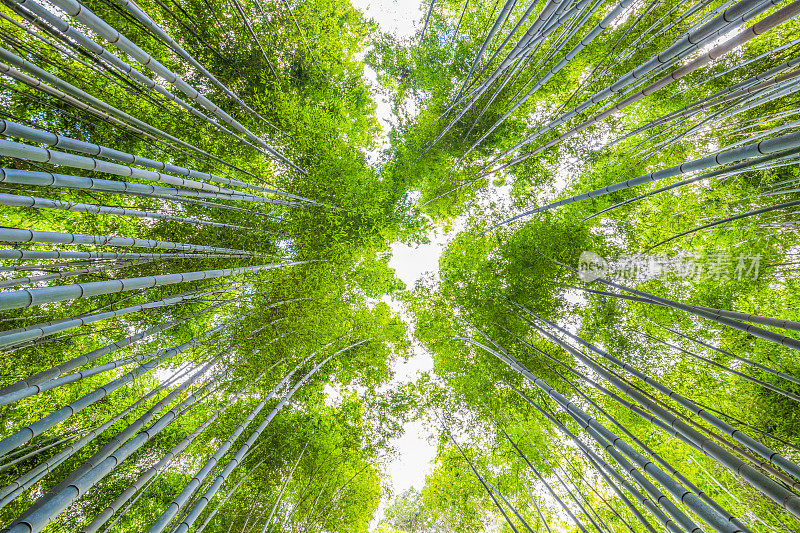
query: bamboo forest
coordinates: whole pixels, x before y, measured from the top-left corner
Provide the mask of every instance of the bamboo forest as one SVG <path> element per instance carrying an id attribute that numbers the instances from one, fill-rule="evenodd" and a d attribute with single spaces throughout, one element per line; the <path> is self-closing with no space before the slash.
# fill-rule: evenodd
<path id="1" fill-rule="evenodd" d="M 800 533 L 800 0 L 0 0 L 0 533 Z"/>

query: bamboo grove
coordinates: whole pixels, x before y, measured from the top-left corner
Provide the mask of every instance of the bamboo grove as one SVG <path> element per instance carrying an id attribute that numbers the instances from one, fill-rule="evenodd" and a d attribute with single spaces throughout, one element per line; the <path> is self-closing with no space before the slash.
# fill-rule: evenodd
<path id="1" fill-rule="evenodd" d="M 389 417 L 377 423 L 374 413 L 389 406 L 400 418 L 407 402 L 392 391 L 377 392 L 390 377 L 389 362 L 406 350 L 405 327 L 386 305 L 367 301 L 397 284 L 380 254 L 386 240 L 406 225 L 391 199 L 396 193 L 381 186 L 360 151 L 372 145 L 377 124 L 359 53 L 371 27 L 350 5 L 334 3 L 298 6 L 287 3 L 267 17 L 248 6 L 213 3 L 51 3 L 27 0 L 2 4 L 0 29 L 2 198 L 2 344 L 3 357 L 0 513 L 5 531 L 192 531 L 365 530 L 381 495 L 379 456 L 400 425 Z M 359 386 L 371 392 L 360 396 L 345 391 L 339 401 L 327 401 L 323 389 L 333 384 L 343 391 Z M 371 198 L 372 209 L 360 209 L 360 201 Z"/>
<path id="2" fill-rule="evenodd" d="M 416 36 L 406 41 L 383 32 L 345 0 L 3 0 L 0 10 L 0 262 L 0 351 L 0 518 L 3 531 L 277 532 L 366 531 L 726 532 L 798 531 L 800 522 L 800 317 L 797 312 L 799 107 L 800 2 L 773 0 L 516 0 L 423 2 Z M 396 495 L 379 525 L 372 520 L 388 486 L 383 467 L 405 420 L 421 418 L 439 435 L 436 462 L 422 491 Z M 455 228 L 434 276 L 405 288 L 388 265 L 392 242 L 424 242 L 432 228 Z M 379 147 L 380 126 L 365 68 L 372 68 L 398 119 L 376 164 L 366 156 Z M 434 356 L 434 371 L 407 385 L 392 381 L 393 364 L 412 355 L 414 338 Z M 387 298 L 403 304 L 403 315 L 391 310 Z"/>
<path id="3" fill-rule="evenodd" d="M 797 69 L 799 4 L 788 2 L 497 1 L 483 5 L 467 2 L 427 3 L 424 27 L 411 47 L 384 37 L 374 58 L 393 80 L 397 113 L 403 114 L 404 99 L 416 99 L 421 113 L 403 124 L 388 172 L 413 173 L 419 212 L 458 228 L 440 261 L 440 280 L 427 279 L 408 298 L 419 340 L 434 354 L 434 374 L 417 383 L 428 420 L 440 433 L 437 461 L 422 491 L 402 493 L 387 512 L 384 531 L 718 531 L 796 531 L 800 516 L 798 440 L 797 292 Z"/>

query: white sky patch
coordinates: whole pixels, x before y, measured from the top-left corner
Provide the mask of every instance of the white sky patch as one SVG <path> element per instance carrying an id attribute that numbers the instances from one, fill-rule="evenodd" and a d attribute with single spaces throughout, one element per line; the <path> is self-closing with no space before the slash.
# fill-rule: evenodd
<path id="1" fill-rule="evenodd" d="M 370 65 L 364 65 L 364 76 L 371 88 L 372 98 L 376 105 L 375 114 L 381 128 L 381 136 L 374 149 L 365 152 L 368 163 L 373 164 L 379 161 L 381 154 L 390 148 L 389 137 L 389 132 L 400 125 L 401 119 L 393 111 L 388 91 L 379 84 L 375 70 Z M 404 121 L 411 121 L 418 115 L 421 109 L 413 95 L 408 95 L 400 105 L 400 114 Z"/>
<path id="2" fill-rule="evenodd" d="M 405 0 L 351 0 L 353 6 L 364 14 L 366 18 L 371 18 L 379 25 L 381 30 L 392 34 L 399 39 L 405 39 L 413 36 L 422 20 L 422 3 Z"/>
<path id="3" fill-rule="evenodd" d="M 404 434 L 394 443 L 400 454 L 398 459 L 390 463 L 387 470 L 392 482 L 392 492 L 398 496 L 413 486 L 420 492 L 424 486 L 426 476 L 431 472 L 436 453 L 436 447 L 431 441 L 433 436 L 422 422 L 408 422 L 404 428 Z"/>
<path id="4" fill-rule="evenodd" d="M 382 499 L 371 525 L 373 530 L 383 518 L 387 507 L 393 497 L 401 494 L 413 486 L 420 492 L 425 484 L 425 478 L 431 472 L 436 454 L 435 435 L 422 422 L 408 421 L 404 424 L 402 435 L 391 443 L 397 453 L 391 461 L 384 465 L 385 471 L 389 478 L 390 495 Z M 392 365 L 393 379 L 384 389 L 397 388 L 403 384 L 415 381 L 425 372 L 433 372 L 433 359 L 430 353 L 415 339 L 413 318 L 404 307 L 403 303 L 386 296 L 382 299 L 409 325 L 408 336 L 412 344 L 412 355 L 407 361 L 397 358 Z M 433 269 L 438 263 L 438 257 L 440 250 L 435 259 Z"/>
<path id="5" fill-rule="evenodd" d="M 425 484 L 425 478 L 431 472 L 436 453 L 435 434 L 421 422 L 409 421 L 404 424 L 402 435 L 391 443 L 397 451 L 395 458 L 384 465 L 385 471 L 389 478 L 390 495 L 383 499 L 372 523 L 373 530 L 384 517 L 385 510 L 392 498 L 413 487 L 421 491 Z M 410 245 L 397 241 L 391 246 L 392 254 L 389 265 L 406 285 L 408 289 L 412 289 L 420 279 L 431 274 L 435 282 L 439 282 L 438 267 L 439 259 L 446 245 L 461 228 L 462 224 L 457 222 L 451 231 L 435 230 L 428 235 L 430 244 Z M 402 303 L 387 296 L 382 299 L 391 309 L 399 314 L 409 327 L 408 335 L 412 345 L 412 356 L 406 361 L 399 359 L 394 362 L 392 368 L 394 375 L 392 380 L 385 388 L 395 388 L 418 379 L 425 372 L 433 372 L 433 357 L 414 337 L 414 325 L 413 318 L 407 311 Z"/>
<path id="6" fill-rule="evenodd" d="M 421 422 L 407 422 L 401 437 L 391 443 L 397 451 L 396 458 L 384 465 L 393 495 L 398 495 L 413 486 L 420 491 L 424 487 L 426 475 L 431 471 L 436 452 L 434 436 Z M 438 262 L 444 248 L 460 227 L 457 223 L 453 231 L 438 231 L 429 235 L 430 244 L 412 245 L 396 242 L 391 246 L 392 256 L 389 265 L 410 290 L 418 280 L 430 272 L 438 283 Z M 353 6 L 378 24 L 381 31 L 392 34 L 399 40 L 411 40 L 422 25 L 427 3 L 404 0 L 352 0 Z M 392 366 L 394 377 L 387 387 L 395 387 L 417 380 L 422 373 L 433 371 L 432 355 L 414 340 L 414 326 L 412 318 L 401 303 L 385 296 L 383 300 L 408 323 L 413 353 L 408 361 L 396 360 Z M 381 153 L 388 148 L 388 132 L 399 124 L 400 118 L 394 114 L 388 96 L 377 82 L 376 72 L 366 65 L 364 74 L 372 89 L 373 98 L 376 104 L 376 115 L 381 126 L 383 134 L 375 149 L 366 153 L 367 161 L 374 164 L 379 160 Z M 400 112 L 404 119 L 413 118 L 420 111 L 416 101 L 409 97 L 404 101 Z M 372 530 L 383 517 L 389 500 L 384 497 L 371 525 Z M 326 386 L 325 392 L 329 402 L 337 402 L 340 398 L 340 393 L 330 386 Z"/>
<path id="7" fill-rule="evenodd" d="M 370 84 L 373 90 L 373 98 L 376 104 L 376 114 L 383 130 L 384 134 L 388 132 L 394 122 L 391 104 L 385 94 L 378 92 L 379 88 L 379 84 L 377 80 L 377 74 L 371 66 L 365 64 L 364 75 Z"/>
<path id="8" fill-rule="evenodd" d="M 191 374 L 188 370 L 193 367 L 193 363 L 184 363 L 176 367 L 158 367 L 153 371 L 153 375 L 158 382 L 162 384 L 177 376 L 172 385 L 179 385 L 188 380 Z"/>
<path id="9" fill-rule="evenodd" d="M 411 245 L 399 242 L 393 243 L 391 247 L 392 255 L 388 265 L 395 270 L 397 277 L 401 279 L 409 289 L 413 288 L 417 281 L 429 273 L 433 274 L 434 280 L 439 281 L 438 262 L 446 242 L 442 236 L 436 235 L 429 244 Z"/>
<path id="10" fill-rule="evenodd" d="M 421 491 L 425 483 L 425 477 L 431 471 L 436 453 L 436 447 L 433 441 L 434 435 L 420 422 L 407 422 L 404 426 L 404 434 L 393 443 L 398 452 L 396 458 L 387 465 L 387 473 L 390 477 L 392 490 L 395 495 L 401 494 L 412 486 Z M 409 325 L 409 336 L 412 340 L 413 355 L 407 361 L 397 360 L 393 366 L 394 377 L 390 386 L 397 386 L 415 381 L 425 372 L 433 372 L 433 359 L 431 355 L 424 347 L 414 340 L 414 323 L 406 312 L 400 312 L 404 319 Z M 382 514 L 383 504 L 378 514 Z"/>
<path id="11" fill-rule="evenodd" d="M 479 208 L 484 212 L 491 213 L 501 213 L 509 210 L 512 203 L 511 193 L 514 185 L 512 181 L 506 181 L 504 185 L 497 186 L 493 184 L 486 188 L 479 190 L 476 194 L 475 199 Z"/>
<path id="12" fill-rule="evenodd" d="M 421 491 L 425 484 L 425 478 L 432 470 L 436 454 L 435 434 L 421 422 L 410 421 L 405 423 L 401 437 L 391 443 L 397 451 L 396 458 L 385 465 L 392 496 L 396 496 L 413 487 Z M 430 244 L 410 245 L 398 241 L 391 245 L 392 255 L 389 265 L 410 290 L 420 279 L 430 274 L 435 282 L 439 282 L 438 263 L 444 248 L 463 227 L 463 221 L 457 219 L 450 230 L 434 229 L 428 236 Z M 423 372 L 433 372 L 433 357 L 415 338 L 413 317 L 407 312 L 402 303 L 389 297 L 384 297 L 383 301 L 402 317 L 409 327 L 408 335 L 412 345 L 412 356 L 406 361 L 396 360 L 392 367 L 394 378 L 386 387 L 398 387 L 403 384 L 412 382 L 419 378 Z M 372 523 L 373 530 L 382 519 L 386 508 L 390 500 L 384 497 Z"/>
<path id="13" fill-rule="evenodd" d="M 364 75 L 371 89 L 372 98 L 376 105 L 375 113 L 381 128 L 381 136 L 374 149 L 365 151 L 365 155 L 369 164 L 374 164 L 378 162 L 381 154 L 389 148 L 388 134 L 391 129 L 396 123 L 396 118 L 393 113 L 391 103 L 386 92 L 380 85 L 377 80 L 377 74 L 373 68 L 368 65 L 364 65 Z"/>
<path id="14" fill-rule="evenodd" d="M 645 6 L 645 3 L 640 0 L 640 1 L 635 2 L 626 9 L 621 13 L 612 21 L 610 25 L 612 29 L 617 29 L 623 25 L 634 13 L 638 12 L 641 8 Z M 608 7 L 611 8 L 606 11 L 609 12 L 614 8 L 610 6 Z"/>
<path id="15" fill-rule="evenodd" d="M 423 4 L 405 0 L 352 0 L 352 4 L 355 8 L 363 13 L 366 18 L 374 20 L 382 31 L 393 35 L 400 40 L 406 40 L 413 37 L 421 22 L 423 14 L 421 10 Z M 376 106 L 376 115 L 382 129 L 382 135 L 375 149 L 367 151 L 365 155 L 370 164 L 377 163 L 382 152 L 389 148 L 388 135 L 391 128 L 398 125 L 398 119 L 392 111 L 392 106 L 387 94 L 378 84 L 376 72 L 367 64 L 364 70 L 364 75 L 372 89 L 372 96 Z M 420 111 L 413 101 L 411 105 L 404 105 L 403 112 L 413 118 Z"/>
<path id="16" fill-rule="evenodd" d="M 440 280 L 438 268 L 439 260 L 444 249 L 447 245 L 464 226 L 464 220 L 456 219 L 451 230 L 444 231 L 440 228 L 436 228 L 428 234 L 429 244 L 411 245 L 397 241 L 391 245 L 392 256 L 388 264 L 390 268 L 394 269 L 397 277 L 405 283 L 408 289 L 412 289 L 421 278 L 430 273 L 436 283 Z"/>
<path id="17" fill-rule="evenodd" d="M 390 444 L 398 451 L 393 459 L 384 464 L 384 469 L 389 478 L 389 485 L 393 495 L 398 495 L 412 487 L 421 491 L 425 483 L 425 476 L 431 472 L 436 452 L 436 448 L 433 440 L 435 436 L 421 422 L 409 421 L 404 424 L 404 433 Z M 376 300 L 371 303 L 384 302 L 409 325 L 408 337 L 412 344 L 412 355 L 407 361 L 400 358 L 395 359 L 392 364 L 393 379 L 380 389 L 382 393 L 397 388 L 404 384 L 410 383 L 420 378 L 422 374 L 433 370 L 433 357 L 415 338 L 413 317 L 407 312 L 403 303 L 385 295 L 381 300 Z M 341 391 L 328 383 L 324 388 L 327 406 L 340 403 L 342 396 Z M 389 502 L 389 498 L 384 498 L 373 521 L 373 528 L 379 523 Z"/>

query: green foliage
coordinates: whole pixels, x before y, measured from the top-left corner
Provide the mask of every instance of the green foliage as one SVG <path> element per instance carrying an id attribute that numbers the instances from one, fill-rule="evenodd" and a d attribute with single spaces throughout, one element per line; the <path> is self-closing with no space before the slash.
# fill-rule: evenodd
<path id="1" fill-rule="evenodd" d="M 129 291 L 118 281 L 107 293 L 0 312 L 4 335 L 40 331 L 23 342 L 3 344 L 0 400 L 27 378 L 108 346 L 96 359 L 78 359 L 0 407 L 0 448 L 17 435 L 25 442 L 0 455 L 0 521 L 7 526 L 63 488 L 72 503 L 48 518 L 47 531 L 80 531 L 131 485 L 142 481 L 130 509 L 115 509 L 106 531 L 146 531 L 262 400 L 267 405 L 211 468 L 176 519 L 177 525 L 276 406 L 283 405 L 194 524 L 208 531 L 367 532 L 388 484 L 381 469 L 408 419 L 422 420 L 439 433 L 436 462 L 424 486 L 394 497 L 376 531 L 384 533 L 511 531 L 644 531 L 640 512 L 661 531 L 662 523 L 635 493 L 645 485 L 586 426 L 578 410 L 626 441 L 655 468 L 695 485 L 755 531 L 796 530 L 796 522 L 768 492 L 711 453 L 704 439 L 767 475 L 774 487 L 798 487 L 774 457 L 799 462 L 799 366 L 791 345 L 798 337 L 795 206 L 735 217 L 797 198 L 797 154 L 784 153 L 760 166 L 733 167 L 669 190 L 684 174 L 606 194 L 604 187 L 796 129 L 797 87 L 788 83 L 761 93 L 763 79 L 746 81 L 795 56 L 795 46 L 773 52 L 799 34 L 796 19 L 764 32 L 737 49 L 637 100 L 624 100 L 682 63 L 639 74 L 643 64 L 719 14 L 724 4 L 636 3 L 592 40 L 586 36 L 615 7 L 615 2 L 583 3 L 555 26 L 539 17 L 555 3 L 515 3 L 492 42 L 484 42 L 504 3 L 435 2 L 426 35 L 404 41 L 383 32 L 345 0 L 278 1 L 144 0 L 139 7 L 246 104 L 237 103 L 114 0 L 81 3 L 189 84 L 170 83 L 80 22 L 73 25 L 164 89 L 156 93 L 105 59 L 35 22 L 28 7 L 5 3 L 0 34 L 4 48 L 151 127 L 145 132 L 129 118 L 88 107 L 9 70 L 0 85 L 0 118 L 124 152 L 115 159 L 139 169 L 176 165 L 206 174 L 237 180 L 230 190 L 201 195 L 184 181 L 179 198 L 2 182 L 0 193 L 61 201 L 63 209 L 3 205 L 4 226 L 34 231 L 140 238 L 133 246 L 34 242 L 7 242 L 7 250 L 163 253 L 197 244 L 237 250 L 233 253 L 141 260 L 2 260 L 2 287 L 36 289 L 88 283 L 212 270 L 215 277 Z M 702 274 L 614 278 L 623 288 L 576 274 L 584 251 L 596 252 L 613 265 L 631 257 L 704 265 Z M 389 266 L 393 242 L 426 243 L 431 229 L 454 230 L 433 277 L 407 288 Z M 153 185 L 129 172 L 111 176 L 91 164 L 75 168 L 1 155 L 1 167 Z M 366 67 L 373 68 L 398 120 L 375 166 L 366 157 L 383 143 Z M 75 497 L 70 485 L 136 434 L 144 444 Z M 421 348 L 433 354 L 434 369 L 411 384 L 393 382 L 393 364 Z M 113 382 L 189 340 L 196 343 L 116 389 Z M 150 212 L 141 217 L 75 211 L 77 203 Z M 93 320 L 99 314 L 178 296 L 182 302 Z M 550 32 L 515 58 L 518 42 L 538 21 Z M 187 437 L 186 447 L 145 484 L 147 472 Z M 739 330 L 712 315 L 719 309 L 747 313 Z M 276 267 L 234 277 L 215 271 L 257 265 Z M 759 276 L 738 275 L 734 269 L 758 257 Z M 679 494 L 691 521 L 709 522 Z M 158 330 L 117 349 L 113 344 L 151 328 Z M 786 328 L 762 323 L 761 316 L 795 321 Z M 747 323 L 784 336 L 772 343 Z M 49 414 L 67 405 L 68 416 L 47 424 Z M 547 209 L 488 230 L 522 212 Z M 745 80 L 748 94 L 723 92 Z M 599 121 L 598 114 L 613 105 L 620 111 Z M 750 449 L 742 434 L 769 448 Z M 161 416 L 175 420 L 149 433 Z M 679 303 L 659 305 L 647 294 Z M 591 190 L 591 196 L 551 206 Z M 44 147 L 41 139 L 12 141 Z M 63 387 L 49 380 L 69 374 Z M 204 108 L 194 90 L 213 103 Z"/>

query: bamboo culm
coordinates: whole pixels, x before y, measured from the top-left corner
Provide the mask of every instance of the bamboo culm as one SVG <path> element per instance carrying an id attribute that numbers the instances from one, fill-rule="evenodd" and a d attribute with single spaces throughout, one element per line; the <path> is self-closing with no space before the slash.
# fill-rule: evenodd
<path id="1" fill-rule="evenodd" d="M 179 455 L 223 413 L 235 403 L 248 389 L 244 389 L 232 397 L 222 408 L 218 409 L 186 437 L 169 451 L 153 466 L 137 478 L 135 482 L 128 486 L 113 502 L 94 518 L 92 522 L 82 528 L 81 533 L 94 533 L 108 521 L 136 492 L 167 467 Z M 263 374 L 256 379 L 262 378 Z"/>
<path id="2" fill-rule="evenodd" d="M 524 400 L 535 408 L 551 422 L 564 434 L 571 439 L 584 454 L 610 475 L 624 488 L 631 494 L 654 516 L 665 525 L 666 528 L 673 533 L 683 533 L 682 529 L 647 497 L 640 492 L 633 486 L 615 469 L 608 464 L 579 438 L 571 432 L 557 419 L 517 388 L 511 386 L 512 390 Z M 636 513 L 639 512 L 637 508 Z"/>
<path id="3" fill-rule="evenodd" d="M 70 300 L 99 295 L 125 292 L 130 291 L 227 276 L 234 276 L 262 271 L 285 266 L 294 266 L 303 262 L 292 262 L 294 263 L 271 264 L 229 269 L 220 269 L 122 279 L 33 289 L 26 289 L 0 293 L 0 310 L 23 308 L 41 305 L 52 302 Z"/>
<path id="4" fill-rule="evenodd" d="M 93 235 L 30 230 L 15 228 L 0 228 L 0 242 L 50 244 L 87 245 L 147 248 L 161 248 L 169 250 L 179 250 L 187 252 L 222 253 L 244 256 L 252 256 L 251 252 L 235 249 L 156 240 L 100 235 Z"/>
<path id="5" fill-rule="evenodd" d="M 136 45 L 83 5 L 75 0 L 53 0 L 53 4 L 58 7 L 106 40 L 125 52 L 159 76 L 166 80 L 180 90 L 191 100 L 196 102 L 245 136 L 252 143 L 264 150 L 266 154 L 298 170 L 291 162 L 277 150 L 266 143 L 244 126 L 192 87 L 184 80 Z"/>
<path id="6" fill-rule="evenodd" d="M 538 329 L 549 338 L 586 363 L 592 368 L 652 412 L 657 414 L 666 423 L 657 425 L 673 435 L 676 431 L 690 439 L 698 449 L 710 454 L 719 462 L 741 476 L 771 499 L 797 516 L 800 516 L 800 498 L 776 483 L 704 437 L 684 423 L 657 406 L 605 369 L 584 356 L 581 352 L 570 347 L 544 330 Z M 548 321 L 526 310 L 529 314 L 546 323 L 611 362 L 652 386 L 730 436 L 749 449 L 785 471 L 792 474 L 794 463 L 704 410 L 688 399 L 674 392 L 592 344 Z M 652 416 L 647 418 L 654 422 Z M 800 488 L 800 483 L 795 484 Z"/>
<path id="7" fill-rule="evenodd" d="M 749 40 L 793 18 L 800 10 L 800 3 L 795 2 L 751 26 L 731 39 L 713 49 L 686 65 L 678 68 L 629 97 L 551 140 L 501 166 L 482 174 L 469 182 L 473 182 L 527 159 L 575 135 L 590 126 L 614 114 L 628 106 L 653 93 L 743 44 Z M 527 139 L 507 152 L 512 151 L 533 140 Z M 527 213 L 502 222 L 497 225 L 502 225 L 527 214 Z"/>
<path id="8" fill-rule="evenodd" d="M 199 190 L 205 193 L 203 197 L 219 198 L 288 206 L 304 205 L 299 203 L 273 199 L 207 184 L 203 182 L 167 175 L 160 172 L 132 167 L 88 157 L 76 155 L 0 139 L 0 155 L 55 165 L 121 176 L 128 178 L 140 179 Z"/>
<path id="9" fill-rule="evenodd" d="M 140 72 L 111 52 L 107 50 L 76 28 L 70 25 L 38 3 L 33 0 L 19 0 L 15 3 L 10 0 L 5 3 L 18 14 L 44 28 L 47 33 L 54 34 L 66 45 L 81 54 L 85 54 L 101 67 L 92 69 L 100 74 L 111 79 L 105 72 L 110 66 L 121 73 L 119 77 L 126 75 L 130 77 L 126 82 L 137 88 L 141 96 L 152 103 L 157 100 L 144 96 L 147 89 L 155 91 L 168 100 L 177 104 L 193 115 L 231 136 L 238 137 L 232 132 L 188 103 Z M 89 68 L 93 68 L 78 57 L 72 57 Z"/>
<path id="10" fill-rule="evenodd" d="M 497 500 L 492 491 L 489 487 L 486 482 L 477 470 L 473 464 L 468 458 L 453 437 L 450 431 L 447 431 L 447 433 L 453 443 L 469 466 L 471 471 L 481 484 L 507 523 L 514 533 L 519 533 L 513 524 L 503 508 Z"/>
<path id="11" fill-rule="evenodd" d="M 0 510 L 5 506 L 87 445 L 96 437 L 107 430 L 120 420 L 181 378 L 189 371 L 187 367 L 154 388 L 135 402 L 97 428 L 89 431 L 78 441 L 68 446 L 54 457 L 50 458 L 16 479 L 0 490 Z"/>
<path id="12" fill-rule="evenodd" d="M 538 131 L 525 139 L 525 143 L 530 142 L 541 135 L 564 123 L 580 113 L 635 83 L 640 83 L 653 71 L 657 72 L 666 68 L 687 56 L 711 39 L 732 31 L 739 26 L 780 2 L 773 0 L 764 3 L 759 0 L 741 0 L 734 5 L 726 9 L 712 20 L 706 23 L 702 27 L 683 35 L 667 49 L 651 57 L 648 61 L 624 74 L 615 82 L 594 94 L 584 102 Z M 498 159 L 519 148 L 519 144 L 496 159 Z"/>
<path id="13" fill-rule="evenodd" d="M 301 378 L 284 396 L 246 441 L 228 465 L 223 472 L 227 472 L 226 477 L 243 457 L 274 417 L 283 407 L 300 387 L 326 363 L 334 356 L 332 355 L 318 364 L 308 373 Z M 189 492 L 188 490 L 192 483 L 204 472 L 204 478 L 224 454 L 218 452 L 190 483 L 151 527 L 147 533 L 158 533 L 163 531 L 182 505 L 180 496 Z M 207 493 L 190 513 L 187 519 L 192 521 L 180 530 L 188 531 L 189 525 L 194 522 L 210 499 L 216 493 L 224 479 L 221 474 L 212 484 Z M 281 381 L 270 394 L 271 397 L 285 381 Z M 247 424 L 237 429 L 236 437 L 244 430 Z M 263 408 L 266 402 L 262 401 L 254 415 Z M 226 441 L 227 446 L 226 451 L 235 440 L 232 436 L 232 440 Z"/>
<path id="14" fill-rule="evenodd" d="M 314 204 L 313 200 L 274 189 L 264 187 L 237 180 L 179 166 L 172 163 L 167 163 L 119 151 L 105 146 L 83 141 L 16 123 L 5 119 L 0 119 L 0 134 L 40 143 L 66 150 L 75 151 L 132 165 L 136 165 L 174 174 L 184 175 L 195 180 L 206 180 L 224 184 L 288 197 Z"/>
<path id="15" fill-rule="evenodd" d="M 724 517 L 709 507 L 696 496 L 674 480 L 626 443 L 542 380 L 534 375 L 517 360 L 506 351 L 498 346 L 502 353 L 471 339 L 461 337 L 465 340 L 487 351 L 516 370 L 555 400 L 566 413 L 574 419 L 602 446 L 618 460 L 619 454 L 611 451 L 615 448 L 654 477 L 669 492 L 700 515 L 719 532 L 735 533 L 741 530 L 731 527 Z M 700 527 L 667 498 L 634 468 L 625 468 L 655 500 L 659 501 L 680 526 L 690 531 L 703 531 Z"/>
<path id="16" fill-rule="evenodd" d="M 13 333 L 9 332 L 0 332 L 0 348 L 16 345 L 25 342 L 42 338 L 57 333 L 96 322 L 126 315 L 144 310 L 169 306 L 184 303 L 189 300 L 189 295 L 180 295 L 174 297 L 111 311 L 80 317 L 58 321 L 54 324 L 44 324 L 28 327 L 21 331 Z M 8 399 L 0 392 L 0 405 L 5 405 Z M 193 296 L 195 298 L 214 293 L 199 293 Z M 17 401 L 18 398 L 8 401 Z"/>
<path id="17" fill-rule="evenodd" d="M 114 454 L 107 458 L 49 500 L 23 521 L 11 527 L 10 533 L 38 533 L 80 496 L 84 494 L 100 480 L 110 473 L 118 465 L 143 446 L 178 417 L 178 413 L 185 407 L 195 402 L 202 393 L 197 392 L 163 415 L 155 422 L 121 447 Z"/>
<path id="18" fill-rule="evenodd" d="M 160 220 L 238 230 L 252 231 L 253 228 L 193 218 L 188 218 L 156 212 L 101 205 L 70 202 L 27 196 L 0 193 L 0 206 L 24 207 L 40 209 L 55 209 L 60 210 L 122 216 Z"/>
<path id="19" fill-rule="evenodd" d="M 186 60 L 204 76 L 208 79 L 229 98 L 252 114 L 276 129 L 279 129 L 270 123 L 245 103 L 234 93 L 218 80 L 201 64 L 192 56 L 187 52 L 142 10 L 134 3 L 129 0 L 120 0 L 123 7 L 140 22 L 156 35 L 178 54 Z"/>
<path id="20" fill-rule="evenodd" d="M 215 156 L 144 122 L 89 94 L 44 70 L 27 60 L 23 59 L 4 48 L 0 47 L 0 60 L 5 61 L 34 77 L 26 80 L 35 87 L 40 87 L 44 85 L 41 80 L 55 87 L 57 92 L 56 96 L 62 98 L 67 95 L 69 103 L 80 108 L 92 107 L 100 110 L 110 118 L 112 117 L 123 124 L 128 124 L 151 135 L 155 139 L 163 139 L 210 160 L 229 166 L 232 166 L 222 159 Z M 7 65 L 0 62 L 0 71 L 9 74 L 14 74 L 13 70 Z"/>
<path id="21" fill-rule="evenodd" d="M 66 42 L 70 44 L 69 39 L 73 39 L 83 48 L 98 57 L 106 61 L 119 71 L 132 77 L 137 82 L 146 87 L 157 92 L 169 100 L 174 102 L 188 111 L 193 115 L 210 124 L 221 131 L 258 150 L 256 145 L 227 129 L 212 118 L 207 116 L 143 74 L 58 17 L 51 13 L 33 0 L 17 0 L 17 5 L 11 5 L 15 10 L 19 10 L 19 6 L 23 6 L 35 15 L 45 20 L 50 26 Z"/>
<path id="22" fill-rule="evenodd" d="M 293 475 L 302 458 L 305 453 L 307 446 L 306 445 L 288 474 L 272 506 L 268 517 L 265 523 L 261 533 L 266 533 L 267 530 L 271 522 L 273 516 Z"/>
<path id="23" fill-rule="evenodd" d="M 39 260 L 62 259 L 72 259 L 98 261 L 111 260 L 137 260 L 142 259 L 159 261 L 170 259 L 198 259 L 221 258 L 243 258 L 238 254 L 225 254 L 161 253 L 128 253 L 106 252 L 81 252 L 46 250 L 26 250 L 0 249 L 0 260 Z M 51 265 L 40 265 L 32 270 L 48 269 Z"/>
<path id="24" fill-rule="evenodd" d="M 113 454 L 140 430 L 150 422 L 207 372 L 220 358 L 220 353 L 188 371 L 188 378 L 182 382 L 143 414 L 123 429 L 106 443 L 101 448 L 41 497 L 15 521 L 20 522 L 33 515 L 42 507 L 47 505 L 53 497 Z M 227 374 L 223 372 L 207 380 L 206 384 L 193 396 L 197 400 L 205 399 L 201 395 L 216 388 L 219 380 Z M 185 404 L 178 413 L 182 414 L 190 404 Z"/>
<path id="25" fill-rule="evenodd" d="M 784 135 L 764 140 L 741 147 L 732 149 L 657 171 L 619 182 L 534 209 L 515 216 L 491 227 L 490 230 L 527 216 L 583 200 L 597 197 L 636 186 L 716 166 L 724 165 L 746 159 L 782 152 L 800 147 L 800 133 L 791 133 Z"/>
<path id="26" fill-rule="evenodd" d="M 0 281 L 0 288 L 6 288 L 29 284 L 36 284 L 41 282 L 78 276 L 96 274 L 100 272 L 109 272 L 115 270 L 120 270 L 143 265 L 152 262 L 152 260 L 141 260 L 137 261 L 124 261 L 102 264 L 88 268 L 65 271 L 49 274 L 12 278 Z M 0 205 L 2 205 L 2 194 L 0 194 Z"/>
<path id="27" fill-rule="evenodd" d="M 28 442 L 38 435 L 60 423 L 115 391 L 121 387 L 153 369 L 182 352 L 198 345 L 207 338 L 221 331 L 225 325 L 221 325 L 211 329 L 187 342 L 172 348 L 162 350 L 158 356 L 90 393 L 85 395 L 68 405 L 35 422 L 0 441 L 0 456 L 7 454 L 12 450 Z"/>

